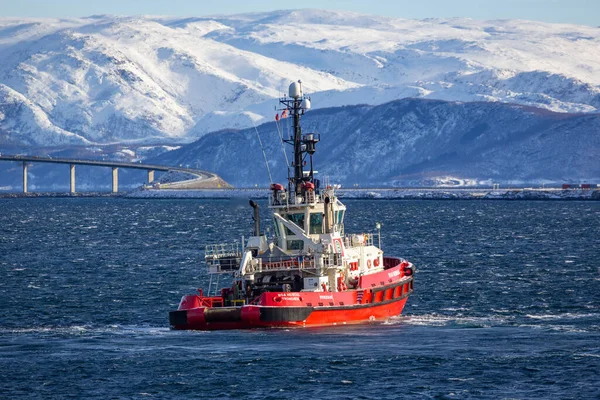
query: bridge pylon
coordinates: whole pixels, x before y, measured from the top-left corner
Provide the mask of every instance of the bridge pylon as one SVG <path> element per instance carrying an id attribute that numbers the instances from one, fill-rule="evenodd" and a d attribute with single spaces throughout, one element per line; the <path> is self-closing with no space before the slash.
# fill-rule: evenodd
<path id="1" fill-rule="evenodd" d="M 118 167 L 113 167 L 112 170 L 112 191 L 113 193 L 117 193 L 118 191 Z"/>
<path id="2" fill-rule="evenodd" d="M 70 192 L 71 194 L 75 193 L 75 164 L 70 164 Z"/>
<path id="3" fill-rule="evenodd" d="M 27 193 L 28 191 L 28 187 L 27 189 L 28 183 L 27 181 L 28 177 L 28 166 L 26 161 L 23 161 L 23 193 Z"/>

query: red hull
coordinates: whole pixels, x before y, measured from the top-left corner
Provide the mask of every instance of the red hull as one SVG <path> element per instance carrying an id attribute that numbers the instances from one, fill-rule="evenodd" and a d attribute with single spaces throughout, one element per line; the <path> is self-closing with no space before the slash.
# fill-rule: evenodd
<path id="1" fill-rule="evenodd" d="M 184 296 L 178 310 L 170 313 L 170 321 L 172 328 L 180 330 L 213 330 L 267 328 L 312 327 L 367 323 L 373 321 L 382 321 L 394 316 L 399 316 L 402 312 L 408 296 L 413 290 L 413 276 L 405 274 L 400 263 L 392 262 L 398 259 L 387 259 L 388 263 L 395 266 L 378 273 L 362 277 L 358 289 L 339 292 L 265 292 L 252 304 L 239 307 L 216 307 L 212 302 L 220 302 L 220 298 L 207 298 L 196 295 Z"/>
<path id="2" fill-rule="evenodd" d="M 176 330 L 219 330 L 242 329 L 271 328 L 288 328 L 329 326 L 358 324 L 376 321 L 384 321 L 394 316 L 398 316 L 402 313 L 407 297 L 392 303 L 377 305 L 372 305 L 364 308 L 354 309 L 350 306 L 343 309 L 315 309 L 305 320 L 261 320 L 261 308 L 267 311 L 267 307 L 255 306 L 244 306 L 249 317 L 236 321 L 215 321 L 207 322 L 204 313 L 206 307 L 187 311 L 187 323 L 173 326 Z"/>

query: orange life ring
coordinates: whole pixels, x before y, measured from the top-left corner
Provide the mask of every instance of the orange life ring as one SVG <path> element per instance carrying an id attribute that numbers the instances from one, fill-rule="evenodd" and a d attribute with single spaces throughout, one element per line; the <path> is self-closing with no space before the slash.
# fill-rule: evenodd
<path id="1" fill-rule="evenodd" d="M 377 259 L 374 259 L 374 266 L 377 267 L 379 266 L 379 258 L 375 258 Z"/>
<path id="2" fill-rule="evenodd" d="M 372 263 L 370 259 L 368 259 L 367 262 L 367 267 L 370 269 L 372 267 Z"/>

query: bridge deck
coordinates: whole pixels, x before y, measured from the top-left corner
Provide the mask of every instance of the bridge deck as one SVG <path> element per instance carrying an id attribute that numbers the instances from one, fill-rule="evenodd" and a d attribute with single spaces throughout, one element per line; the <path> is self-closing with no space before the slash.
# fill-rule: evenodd
<path id="1" fill-rule="evenodd" d="M 159 165 L 128 162 L 91 160 L 87 160 L 63 158 L 38 156 L 3 155 L 0 155 L 0 161 L 22 161 L 31 162 L 67 164 L 97 166 L 106 167 L 116 167 L 134 169 L 162 171 L 177 171 L 188 172 L 198 174 L 202 173 L 211 176 L 216 175 L 209 172 L 196 169 Z"/>
<path id="2" fill-rule="evenodd" d="M 113 168 L 113 191 L 117 191 L 118 180 L 116 168 L 131 169 L 139 169 L 148 171 L 149 179 L 152 180 L 154 170 L 165 172 L 171 171 L 188 173 L 197 177 L 195 179 L 179 182 L 174 182 L 163 185 L 166 188 L 186 188 L 190 187 L 197 188 L 231 187 L 217 175 L 213 173 L 197 169 L 180 167 L 148 164 L 128 162 L 97 160 L 86 160 L 44 156 L 14 155 L 0 155 L 0 161 L 4 161 L 23 162 L 23 191 L 27 193 L 27 163 L 47 163 L 91 166 L 100 167 L 108 167 Z M 75 192 L 74 181 L 75 183 L 74 170 L 71 168 L 71 192 Z"/>

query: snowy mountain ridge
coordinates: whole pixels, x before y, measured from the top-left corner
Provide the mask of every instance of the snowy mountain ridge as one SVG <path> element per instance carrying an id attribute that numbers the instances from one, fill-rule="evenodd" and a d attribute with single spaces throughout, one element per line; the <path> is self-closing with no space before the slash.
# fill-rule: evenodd
<path id="1" fill-rule="evenodd" d="M 315 167 L 319 172 L 319 179 L 341 184 L 345 187 L 412 186 L 464 186 L 501 184 L 510 185 L 600 182 L 600 164 L 597 159 L 600 149 L 600 114 L 566 114 L 520 105 L 484 102 L 452 102 L 428 99 L 402 99 L 375 106 L 362 105 L 313 110 L 302 117 L 303 132 L 321 133 L 315 156 Z M 205 135 L 197 141 L 153 158 L 147 162 L 168 165 L 194 165 L 214 172 L 233 185 L 239 187 L 267 186 L 270 182 L 261 152 L 263 147 L 275 182 L 287 183 L 287 170 L 278 130 L 287 138 L 293 132 L 290 118 L 244 130 L 217 132 Z M 287 145 L 288 161 L 291 157 L 291 149 Z"/>
<path id="2" fill-rule="evenodd" d="M 291 10 L 264 13 L 194 18 L 93 16 L 75 19 L 0 19 L 0 145 L 21 144 L 39 146 L 79 145 L 144 142 L 184 143 L 221 128 L 243 128 L 273 120 L 275 100 L 292 80 L 301 79 L 307 92 L 314 94 L 313 106 L 319 108 L 355 104 L 377 104 L 408 97 L 456 101 L 484 101 L 514 103 L 570 113 L 596 113 L 600 108 L 600 28 L 516 20 L 478 21 L 467 19 L 443 19 L 409 20 L 321 10 Z"/>

